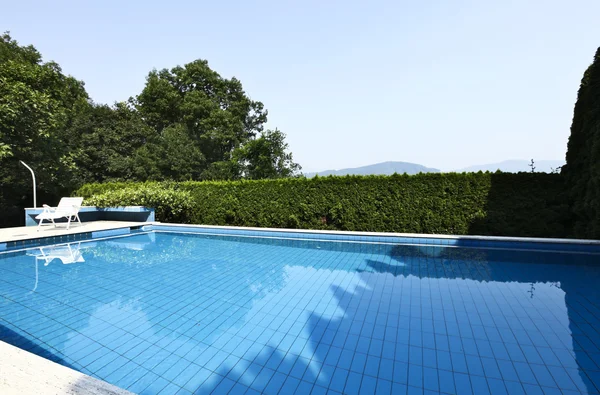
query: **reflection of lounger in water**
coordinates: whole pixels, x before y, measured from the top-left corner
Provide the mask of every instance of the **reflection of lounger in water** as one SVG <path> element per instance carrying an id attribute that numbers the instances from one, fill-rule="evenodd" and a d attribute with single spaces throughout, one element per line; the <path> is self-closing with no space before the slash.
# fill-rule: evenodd
<path id="1" fill-rule="evenodd" d="M 38 271 L 38 261 L 44 261 L 44 266 L 48 266 L 53 260 L 58 259 L 64 264 L 69 264 L 81 262 L 85 262 L 82 252 L 81 243 L 76 244 L 70 244 L 55 246 L 39 247 L 27 253 L 27 255 L 35 257 L 35 284 L 32 293 L 37 289 L 39 276 Z M 87 243 L 86 247 L 91 247 L 95 245 L 95 243 Z"/>
<path id="2" fill-rule="evenodd" d="M 44 261 L 44 265 L 47 266 L 55 259 L 59 259 L 64 264 L 70 264 L 74 263 L 85 262 L 82 252 L 83 248 L 89 248 L 94 247 L 97 243 L 85 243 L 83 247 L 82 243 L 73 244 L 55 246 L 39 247 L 27 253 L 27 255 L 33 256 L 36 258 L 36 262 L 41 260 Z"/>
<path id="3" fill-rule="evenodd" d="M 81 262 L 85 262 L 85 261 L 78 245 L 67 244 L 66 245 L 47 247 L 40 247 L 38 251 L 29 254 L 36 257 L 36 260 L 41 260 L 45 261 L 44 265 L 46 266 L 55 259 L 59 259 L 64 264 L 69 264 Z"/>
<path id="4" fill-rule="evenodd" d="M 67 244 L 67 245 L 47 247 L 39 247 L 38 251 L 32 252 L 26 255 L 35 256 L 36 261 L 40 260 L 44 262 L 44 266 L 48 266 L 53 260 L 58 259 L 64 264 L 66 265 L 79 262 L 85 262 L 85 260 L 79 249 L 79 245 L 75 245 Z"/>

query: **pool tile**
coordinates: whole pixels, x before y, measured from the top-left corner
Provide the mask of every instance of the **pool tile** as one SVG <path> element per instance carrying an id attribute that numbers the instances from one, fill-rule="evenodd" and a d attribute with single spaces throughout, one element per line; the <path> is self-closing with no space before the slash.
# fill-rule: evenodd
<path id="1" fill-rule="evenodd" d="M 376 394 L 379 395 L 390 395 L 392 392 L 392 382 L 384 379 L 381 379 L 377 381 Z"/>
<path id="2" fill-rule="evenodd" d="M 363 374 L 367 360 L 367 355 L 360 353 L 356 353 L 354 356 L 351 367 L 351 371 L 352 371 Z"/>
<path id="3" fill-rule="evenodd" d="M 349 394 L 358 394 L 361 386 L 362 379 L 362 375 L 358 373 L 350 371 L 347 378 L 344 389 L 344 393 Z"/>
<path id="4" fill-rule="evenodd" d="M 409 386 L 420 388 L 423 388 L 423 370 L 422 366 L 418 365 L 409 364 L 408 375 L 408 382 Z"/>
<path id="5" fill-rule="evenodd" d="M 344 369 L 336 368 L 330 380 L 329 385 L 329 389 L 339 392 L 343 392 L 350 371 Z"/>
<path id="6" fill-rule="evenodd" d="M 146 392 L 146 389 L 153 384 L 158 380 L 161 379 L 157 384 L 160 388 L 158 388 L 154 393 L 158 392 L 164 387 L 160 387 L 161 384 L 167 385 L 168 381 L 164 379 L 152 372 L 148 372 L 134 383 L 132 386 L 128 387 L 128 390 L 135 393 L 142 393 Z"/>
<path id="7" fill-rule="evenodd" d="M 366 374 L 375 377 L 377 377 L 379 372 L 379 367 L 381 360 L 380 358 L 372 356 L 367 356 L 366 364 L 364 372 Z"/>
<path id="8" fill-rule="evenodd" d="M 312 388 L 312 384 L 302 381 L 290 376 L 288 376 L 284 382 L 281 388 L 280 393 L 310 393 Z"/>
<path id="9" fill-rule="evenodd" d="M 483 377 L 470 375 L 471 384 L 473 393 L 475 394 L 479 394 L 483 395 L 486 394 L 490 394 L 489 386 L 488 385 L 487 380 Z"/>
<path id="10" fill-rule="evenodd" d="M 167 395 L 179 393 L 182 389 L 176 385 L 172 383 L 168 383 L 162 390 L 155 392 L 153 392 L 154 394 Z"/>
<path id="11" fill-rule="evenodd" d="M 452 375 L 454 375 L 454 380 L 457 394 L 472 394 L 473 392 L 472 390 L 470 377 L 466 374 L 462 373 L 456 373 L 456 372 Z"/>
<path id="12" fill-rule="evenodd" d="M 375 393 L 376 392 L 377 380 L 373 377 L 365 375 L 362 380 L 360 389 L 360 393 L 371 394 Z"/>

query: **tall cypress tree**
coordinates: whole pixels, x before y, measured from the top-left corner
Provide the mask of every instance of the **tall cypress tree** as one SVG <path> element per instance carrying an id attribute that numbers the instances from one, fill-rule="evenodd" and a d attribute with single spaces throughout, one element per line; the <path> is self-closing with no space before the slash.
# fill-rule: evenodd
<path id="1" fill-rule="evenodd" d="M 562 172 L 570 189 L 570 197 L 574 214 L 573 236 L 583 238 L 600 238 L 600 48 L 598 48 L 593 62 L 584 73 L 579 90 L 573 118 L 566 157 L 566 163 Z"/>

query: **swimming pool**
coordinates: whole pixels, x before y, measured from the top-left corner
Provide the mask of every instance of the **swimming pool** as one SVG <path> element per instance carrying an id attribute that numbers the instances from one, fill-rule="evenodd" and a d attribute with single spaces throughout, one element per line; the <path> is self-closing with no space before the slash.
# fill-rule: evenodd
<path id="1" fill-rule="evenodd" d="M 600 314 L 598 253 L 564 252 L 445 246 L 351 239 L 297 238 L 200 234 L 154 231 L 99 240 L 85 241 L 0 254 L 0 339 L 135 393 L 284 393 L 395 393 L 499 393 L 597 393 L 600 386 Z"/>

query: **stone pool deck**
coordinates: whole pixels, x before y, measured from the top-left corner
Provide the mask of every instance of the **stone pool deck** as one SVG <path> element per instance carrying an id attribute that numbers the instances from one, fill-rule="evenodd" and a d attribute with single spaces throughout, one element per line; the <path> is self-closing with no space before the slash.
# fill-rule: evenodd
<path id="1" fill-rule="evenodd" d="M 71 235 L 81 233 L 94 232 L 141 226 L 147 224 L 143 222 L 109 221 L 96 221 L 92 222 L 84 222 L 80 225 L 79 223 L 72 223 L 69 230 L 66 229 L 66 223 L 60 223 L 55 227 L 51 225 L 43 225 L 39 231 L 37 226 L 18 227 L 4 228 L 0 228 L 0 242 L 7 242 L 27 240 L 50 237 Z"/>

